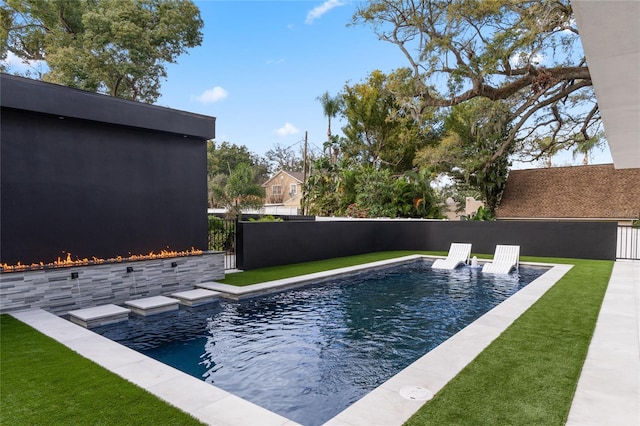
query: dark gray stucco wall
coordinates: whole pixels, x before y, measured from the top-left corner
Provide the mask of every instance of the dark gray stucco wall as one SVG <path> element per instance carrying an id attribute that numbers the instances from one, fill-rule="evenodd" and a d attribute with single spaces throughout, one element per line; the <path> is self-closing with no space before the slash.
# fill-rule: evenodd
<path id="1" fill-rule="evenodd" d="M 497 244 L 509 244 L 520 245 L 522 255 L 532 256 L 615 260 L 616 251 L 617 223 L 595 222 L 507 221 L 483 222 L 472 221 L 464 222 L 433 222 L 427 223 L 428 246 L 427 250 L 448 250 L 450 242 L 472 242 L 474 252 L 492 254 Z"/>
<path id="2" fill-rule="evenodd" d="M 597 259 L 615 259 L 616 249 L 616 224 L 599 222 L 501 222 L 395 221 L 332 221 L 328 222 L 270 222 L 261 223 L 241 222 L 238 227 L 237 248 L 237 264 L 239 269 L 253 269 L 263 267 L 296 263 L 387 250 L 438 250 L 447 251 L 451 242 L 467 242 L 473 244 L 473 252 L 492 254 L 497 244 L 515 244 L 521 246 L 521 255 L 533 256 Z"/>
<path id="3" fill-rule="evenodd" d="M 350 222 L 328 221 L 310 222 L 240 222 L 238 227 L 237 242 L 237 268 L 242 269 L 253 269 L 267 266 L 280 265 L 387 250 L 422 249 L 426 238 L 426 228 L 421 229 L 408 222 Z"/>
<path id="4" fill-rule="evenodd" d="M 96 256 L 102 258 L 171 250 L 207 249 L 206 180 L 206 139 L 214 136 L 214 118 L 198 116 L 42 83 L 2 75 L 2 100 L 0 142 L 0 263 L 50 262 L 69 253 L 80 258 Z M 181 118 L 196 124 L 196 134 L 185 134 Z M 73 116 L 55 113 L 51 98 L 56 98 L 62 112 L 74 111 Z M 16 89 L 27 87 L 30 98 L 25 100 Z M 46 100 L 44 108 L 38 100 Z"/>

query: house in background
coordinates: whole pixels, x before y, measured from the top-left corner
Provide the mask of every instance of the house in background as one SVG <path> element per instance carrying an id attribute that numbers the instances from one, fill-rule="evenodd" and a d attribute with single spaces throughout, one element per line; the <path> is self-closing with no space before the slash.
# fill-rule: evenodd
<path id="1" fill-rule="evenodd" d="M 280 170 L 262 185 L 265 189 L 266 199 L 264 209 L 264 214 L 301 214 L 302 187 L 304 177 L 302 172 L 292 172 Z"/>
<path id="2" fill-rule="evenodd" d="M 463 218 L 468 218 L 474 216 L 480 207 L 484 207 L 484 202 L 476 200 L 472 197 L 466 197 L 464 211 L 458 211 L 458 206 L 456 202 L 450 196 L 445 202 L 444 209 L 443 207 L 442 212 L 448 220 L 463 220 Z"/>
<path id="3" fill-rule="evenodd" d="M 496 211 L 497 220 L 613 221 L 621 225 L 631 225 L 633 221 L 640 218 L 640 168 L 615 169 L 613 164 L 518 170 L 510 171 L 501 201 Z"/>

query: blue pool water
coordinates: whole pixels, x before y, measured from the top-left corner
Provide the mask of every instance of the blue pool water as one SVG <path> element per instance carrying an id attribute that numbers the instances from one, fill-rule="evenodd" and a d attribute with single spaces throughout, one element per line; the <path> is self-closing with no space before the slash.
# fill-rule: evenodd
<path id="1" fill-rule="evenodd" d="M 492 276 L 468 267 L 450 271 L 430 270 L 431 261 L 418 261 L 394 267 L 321 282 L 315 285 L 237 302 L 222 301 L 195 308 L 185 308 L 175 312 L 147 317 L 133 317 L 127 322 L 93 329 L 100 334 L 304 425 L 320 425 L 331 418 L 545 272 L 545 268 L 521 267 L 519 272 L 504 276 Z"/>

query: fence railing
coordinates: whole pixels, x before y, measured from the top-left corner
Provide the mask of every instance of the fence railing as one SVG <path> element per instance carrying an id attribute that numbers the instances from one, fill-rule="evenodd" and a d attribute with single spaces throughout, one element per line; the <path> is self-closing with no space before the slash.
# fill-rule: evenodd
<path id="1" fill-rule="evenodd" d="M 209 231 L 208 246 L 209 250 L 220 251 L 225 251 L 225 270 L 236 268 L 236 221 L 232 219 L 221 218 L 211 215 L 209 217 Z"/>
<path id="2" fill-rule="evenodd" d="M 617 240 L 616 259 L 623 259 L 640 260 L 640 228 L 629 226 L 620 226 L 619 224 L 617 232 Z"/>

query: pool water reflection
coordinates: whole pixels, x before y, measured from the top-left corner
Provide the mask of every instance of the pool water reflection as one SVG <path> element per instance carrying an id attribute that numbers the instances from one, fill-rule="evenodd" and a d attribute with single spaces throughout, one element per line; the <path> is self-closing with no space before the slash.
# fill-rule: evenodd
<path id="1" fill-rule="evenodd" d="M 237 302 L 224 301 L 149 317 L 133 317 L 127 322 L 94 329 L 100 334 L 304 425 L 320 425 L 331 418 L 545 272 L 547 268 L 521 267 L 519 272 L 504 276 L 483 274 L 477 269 L 465 267 L 452 271 L 431 271 L 431 261 L 425 260 L 325 281 L 314 285 Z"/>

